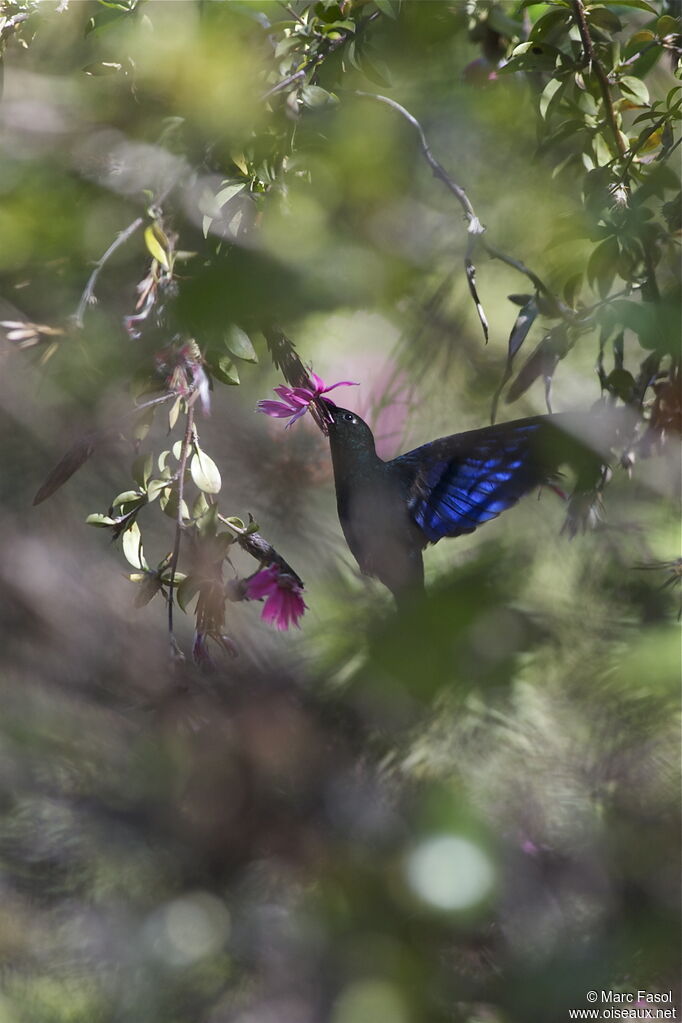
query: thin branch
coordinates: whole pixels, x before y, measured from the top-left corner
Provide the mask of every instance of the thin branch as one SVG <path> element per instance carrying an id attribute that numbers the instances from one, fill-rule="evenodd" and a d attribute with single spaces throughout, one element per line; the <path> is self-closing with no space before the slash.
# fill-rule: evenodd
<path id="1" fill-rule="evenodd" d="M 174 595 L 174 586 L 179 557 L 182 533 L 184 529 L 182 510 L 184 501 L 184 487 L 186 466 L 194 428 L 194 409 L 193 404 L 189 404 L 185 430 L 181 449 L 178 474 L 178 506 L 177 511 L 174 544 L 169 567 L 168 622 L 168 626 L 172 650 L 176 652 L 176 645 L 174 640 L 173 617 Z"/>
<path id="2" fill-rule="evenodd" d="M 291 74 L 280 81 L 261 95 L 260 100 L 263 101 L 267 99 L 271 96 L 279 92 L 297 80 L 306 76 L 307 66 Z"/>
<path id="3" fill-rule="evenodd" d="M 401 115 L 417 132 L 422 153 L 433 172 L 434 176 L 440 180 L 455 197 L 462 207 L 468 224 L 469 242 L 465 259 L 465 268 L 470 290 L 487 339 L 487 321 L 476 292 L 475 281 L 475 269 L 472 258 L 474 246 L 479 243 L 490 257 L 501 261 L 512 267 L 525 276 L 532 282 L 536 290 L 545 294 L 554 304 L 561 315 L 568 315 L 569 309 L 556 298 L 540 277 L 521 262 L 506 254 L 488 242 L 484 236 L 485 228 L 481 223 L 464 189 L 456 183 L 432 153 L 421 124 L 406 108 L 392 99 L 380 94 L 354 91 L 353 95 L 385 104 Z"/>
<path id="4" fill-rule="evenodd" d="M 610 90 L 610 84 L 606 73 L 595 53 L 582 0 L 572 0 L 572 8 L 583 46 L 585 62 L 593 69 L 598 82 L 604 104 L 606 118 L 613 136 L 617 151 L 622 159 L 627 159 L 627 149 L 619 131 Z"/>
<path id="5" fill-rule="evenodd" d="M 482 234 L 484 229 L 477 217 L 471 203 L 462 187 L 455 183 L 432 153 L 420 122 L 404 107 L 392 99 L 383 95 L 354 90 L 354 95 L 380 102 L 392 108 L 411 124 L 418 134 L 423 155 L 431 167 L 434 174 L 451 192 L 457 199 L 462 207 L 469 225 L 469 231 L 474 235 Z"/>
<path id="6" fill-rule="evenodd" d="M 138 217 L 119 234 L 96 263 L 80 299 L 78 307 L 74 316 L 74 322 L 78 328 L 82 328 L 86 309 L 89 305 L 94 303 L 94 290 L 99 274 L 113 254 L 144 224 L 144 217 Z"/>

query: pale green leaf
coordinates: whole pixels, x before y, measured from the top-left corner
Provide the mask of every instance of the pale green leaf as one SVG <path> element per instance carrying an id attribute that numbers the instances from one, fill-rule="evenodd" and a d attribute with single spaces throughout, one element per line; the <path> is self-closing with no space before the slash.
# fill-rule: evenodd
<path id="1" fill-rule="evenodd" d="M 141 569 L 148 569 L 142 546 L 141 535 L 137 522 L 133 522 L 123 534 L 122 539 L 123 552 L 127 560 L 134 568 Z"/>
<path id="2" fill-rule="evenodd" d="M 219 492 L 221 487 L 221 479 L 219 470 L 214 461 L 204 452 L 196 446 L 195 451 L 190 463 L 190 473 L 195 484 L 203 493 L 215 494 Z"/>
<path id="3" fill-rule="evenodd" d="M 227 330 L 225 334 L 225 343 L 230 352 L 236 357 L 244 361 L 256 363 L 258 360 L 254 347 L 248 335 L 239 326 L 232 324 Z"/>

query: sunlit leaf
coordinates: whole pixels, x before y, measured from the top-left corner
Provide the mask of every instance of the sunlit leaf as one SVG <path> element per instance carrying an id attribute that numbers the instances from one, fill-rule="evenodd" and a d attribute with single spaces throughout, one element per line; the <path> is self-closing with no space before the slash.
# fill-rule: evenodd
<path id="1" fill-rule="evenodd" d="M 126 559 L 134 568 L 141 569 L 148 569 L 143 550 L 140 529 L 136 522 L 133 522 L 125 531 L 122 536 L 122 546 L 124 555 Z"/>
<path id="2" fill-rule="evenodd" d="M 195 485 L 204 493 L 214 494 L 219 492 L 221 488 L 221 477 L 218 468 L 213 460 L 204 452 L 200 448 L 196 447 L 190 463 L 190 472 Z"/>
<path id="3" fill-rule="evenodd" d="M 145 245 L 152 256 L 166 270 L 170 270 L 170 264 L 167 254 L 157 236 L 155 229 L 156 225 L 152 224 L 147 226 L 144 233 Z"/>
<path id="4" fill-rule="evenodd" d="M 638 78 L 630 76 L 622 76 L 619 82 L 620 89 L 624 96 L 637 105 L 643 106 L 649 104 L 649 94 L 647 86 Z"/>
<path id="5" fill-rule="evenodd" d="M 107 528 L 116 524 L 116 520 L 106 515 L 98 513 L 93 513 L 88 515 L 85 521 L 90 525 L 103 528 Z"/>

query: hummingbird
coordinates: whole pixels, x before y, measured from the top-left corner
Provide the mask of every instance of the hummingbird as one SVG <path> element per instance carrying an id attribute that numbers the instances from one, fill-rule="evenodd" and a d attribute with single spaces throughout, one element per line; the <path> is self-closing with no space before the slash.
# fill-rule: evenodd
<path id="1" fill-rule="evenodd" d="M 439 438 L 386 462 L 377 455 L 372 429 L 355 413 L 324 400 L 325 417 L 330 443 L 339 520 L 348 545 L 363 574 L 376 577 L 392 592 L 399 606 L 424 589 L 423 550 L 444 538 L 469 534 L 517 503 L 526 494 L 544 484 L 556 487 L 560 466 L 567 463 L 576 471 L 575 504 L 591 507 L 604 476 L 604 457 L 585 436 L 585 420 L 568 413 L 536 416 Z M 576 531 L 569 504 L 568 531 Z"/>

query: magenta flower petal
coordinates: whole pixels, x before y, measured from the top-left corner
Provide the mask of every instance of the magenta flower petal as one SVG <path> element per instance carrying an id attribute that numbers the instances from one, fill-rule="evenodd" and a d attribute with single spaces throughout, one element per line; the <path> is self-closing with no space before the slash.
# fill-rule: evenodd
<path id="1" fill-rule="evenodd" d="M 257 410 L 271 417 L 284 418 L 291 416 L 294 410 L 283 403 L 272 400 L 262 400 L 257 403 Z"/>
<path id="2" fill-rule="evenodd" d="M 277 580 L 278 572 L 276 566 L 272 565 L 259 571 L 247 581 L 246 586 L 245 595 L 246 599 L 263 599 L 271 593 L 277 588 Z"/>
<path id="3" fill-rule="evenodd" d="M 291 623 L 298 628 L 298 621 L 305 611 L 306 605 L 302 596 L 302 588 L 296 579 L 286 573 L 280 572 L 277 566 L 271 565 L 257 573 L 246 582 L 245 597 L 249 599 L 266 599 L 260 618 L 282 631 L 288 629 Z"/>
<path id="4" fill-rule="evenodd" d="M 265 400 L 257 402 L 257 410 L 274 418 L 290 418 L 287 428 L 308 411 L 313 403 L 323 395 L 340 386 L 358 386 L 357 382 L 347 381 L 340 381 L 327 387 L 323 379 L 311 370 L 308 377 L 311 387 L 290 387 L 286 385 L 280 385 L 273 390 L 282 401 Z M 325 399 L 333 405 L 332 399 Z"/>
<path id="5" fill-rule="evenodd" d="M 317 393 L 321 394 L 325 394 L 334 389 L 340 386 L 359 386 L 358 382 L 346 381 L 340 381 L 328 387 L 324 387 Z"/>
<path id="6" fill-rule="evenodd" d="M 290 422 L 286 426 L 287 430 L 289 428 L 300 418 L 308 411 L 308 406 L 306 405 L 295 412 L 291 417 Z"/>
<path id="7" fill-rule="evenodd" d="M 303 405 L 307 405 L 311 399 L 311 395 L 307 390 L 301 389 L 293 389 L 286 386 L 280 386 L 274 389 L 275 393 L 279 395 L 293 410 Z"/>

